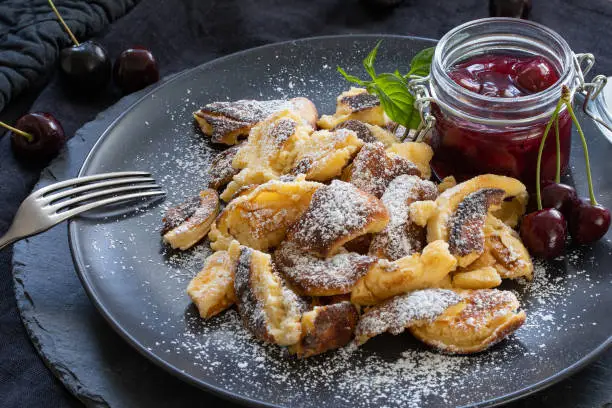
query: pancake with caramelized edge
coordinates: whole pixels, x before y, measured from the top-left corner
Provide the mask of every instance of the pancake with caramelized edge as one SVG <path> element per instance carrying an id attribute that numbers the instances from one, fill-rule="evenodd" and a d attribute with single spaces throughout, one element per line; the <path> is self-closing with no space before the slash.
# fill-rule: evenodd
<path id="1" fill-rule="evenodd" d="M 488 212 L 493 209 L 499 208 L 505 194 L 504 190 L 488 188 L 484 188 L 469 194 L 459 203 L 456 209 L 450 217 L 448 223 L 448 239 L 450 252 L 458 258 L 458 262 L 461 267 L 466 266 L 470 264 L 483 253 L 485 237 L 484 232 L 484 227 Z"/>
<path id="2" fill-rule="evenodd" d="M 388 212 L 380 200 L 373 196 L 358 189 L 353 185 L 334 179 L 329 185 L 320 187 L 313 195 L 308 208 L 291 228 L 287 235 L 287 240 L 303 251 L 310 252 L 324 258 L 337 253 L 343 244 L 359 236 L 369 233 L 379 232 L 387 225 L 389 218 Z"/>
<path id="3" fill-rule="evenodd" d="M 349 343 L 352 337 L 359 318 L 358 310 L 349 302 L 344 301 L 343 302 L 320 306 L 316 306 L 310 311 L 304 313 L 301 320 L 302 326 L 302 337 L 301 341 L 290 347 L 289 351 L 300 358 L 304 358 L 323 353 L 330 350 L 342 347 Z"/>
<path id="4" fill-rule="evenodd" d="M 199 196 L 190 198 L 185 202 L 175 207 L 168 209 L 164 215 L 162 233 L 164 242 L 168 244 L 175 249 L 186 250 L 193 246 L 207 235 L 219 211 L 219 198 L 217 192 L 212 189 L 207 189 L 200 192 Z"/>
<path id="5" fill-rule="evenodd" d="M 213 250 L 222 250 L 227 249 L 230 242 L 234 239 L 251 248 L 265 251 L 269 248 L 278 246 L 285 237 L 287 230 L 303 213 L 308 207 L 316 190 L 324 186 L 318 183 L 307 181 L 302 176 L 290 181 L 275 180 L 264 183 L 248 193 L 234 199 L 226 206 L 212 226 L 209 236 Z"/>
<path id="6" fill-rule="evenodd" d="M 279 275 L 274 271 L 270 255 L 247 247 L 241 247 L 236 267 L 234 287 L 237 308 L 244 324 L 255 337 L 259 340 L 284 346 L 295 344 L 300 341 L 302 330 L 301 319 L 305 304 L 298 296 L 285 286 Z"/>
<path id="7" fill-rule="evenodd" d="M 294 149 L 295 155 L 295 159 L 290 172 L 295 175 L 300 174 L 305 174 L 307 180 L 326 181 L 331 179 L 340 175 L 345 166 L 350 162 L 362 146 L 363 142 L 358 138 L 354 131 L 346 129 L 339 129 L 334 131 L 322 130 L 313 132 L 310 137 L 302 140 Z"/>
<path id="8" fill-rule="evenodd" d="M 235 301 L 234 286 L 234 277 L 238 258 L 240 251 L 238 243 L 235 240 L 228 251 L 218 251 L 209 256 L 206 260 L 202 269 L 190 282 L 186 291 L 198 309 L 201 317 L 206 319 L 212 317 L 233 305 Z"/>
<path id="9" fill-rule="evenodd" d="M 432 148 L 427 143 L 415 142 L 405 142 L 403 143 L 394 143 L 386 150 L 389 155 L 397 155 L 407 160 L 416 165 L 420 172 L 421 178 L 429 180 L 431 177 L 431 170 L 430 163 L 434 153 Z"/>
<path id="10" fill-rule="evenodd" d="M 388 121 L 383 109 L 377 96 L 368 93 L 365 88 L 353 88 L 338 95 L 336 105 L 336 111 L 334 115 L 323 115 L 317 123 L 320 128 L 327 129 L 332 129 L 340 124 L 349 120 L 355 120 L 379 126 L 384 126 Z"/>
<path id="11" fill-rule="evenodd" d="M 287 110 L 283 110 L 272 115 L 252 129 L 246 142 L 242 143 L 232 162 L 232 167 L 241 170 L 233 178 L 221 196 L 224 201 L 230 201 L 237 191 L 245 186 L 253 184 L 261 184 L 267 181 L 277 179 L 291 168 L 298 152 L 296 147 L 309 140 L 312 129 L 309 125 L 303 123 L 300 117 L 294 112 Z"/>
<path id="12" fill-rule="evenodd" d="M 382 143 L 377 142 L 365 144 L 356 156 L 352 163 L 343 173 L 342 179 L 354 185 L 358 188 L 375 196 L 380 198 L 391 181 L 401 175 L 413 175 L 420 176 L 420 172 L 416 166 L 411 162 L 395 154 L 387 154 Z"/>
<path id="13" fill-rule="evenodd" d="M 358 281 L 351 293 L 351 302 L 360 305 L 373 305 L 396 295 L 423 288 L 450 286 L 448 274 L 456 269 L 457 259 L 449 252 L 447 243 L 441 240 L 432 242 L 426 246 L 421 254 L 415 253 L 392 262 L 382 259 L 372 266 L 364 277 Z"/>
<path id="14" fill-rule="evenodd" d="M 208 187 L 217 190 L 229 183 L 232 179 L 240 170 L 232 166 L 232 162 L 237 153 L 240 148 L 240 144 L 226 149 L 218 154 L 213 160 L 208 171 L 209 177 Z"/>
<path id="15" fill-rule="evenodd" d="M 439 195 L 436 201 L 436 210 L 428 221 L 428 240 L 429 242 L 441 239 L 448 240 L 448 223 L 450 218 L 457 208 L 460 203 L 470 194 L 482 189 L 500 189 L 504 191 L 504 199 L 509 199 L 523 205 L 517 205 L 517 208 L 525 206 L 528 198 L 527 191 L 525 185 L 516 179 L 510 177 L 488 174 L 474 177 L 453 187 L 449 188 Z"/>
<path id="16" fill-rule="evenodd" d="M 434 200 L 438 194 L 435 184 L 427 180 L 423 180 L 416 176 L 401 175 L 393 180 L 388 186 L 381 199 L 390 214 L 390 220 L 384 230 L 374 235 L 369 250 L 369 254 L 376 257 L 393 261 L 417 252 L 421 252 L 426 244 L 426 229 L 412 222 L 409 213 L 410 205 L 414 202 L 422 200 Z"/>
<path id="17" fill-rule="evenodd" d="M 525 312 L 518 310 L 520 306 L 516 297 L 512 292 L 493 289 L 483 289 L 481 290 L 457 290 L 457 294 L 462 298 L 461 302 L 453 306 L 448 307 L 443 313 L 431 321 L 426 321 L 411 325 L 409 329 L 415 337 L 440 351 L 453 354 L 467 354 L 480 352 L 494 345 L 518 329 L 524 322 L 526 317 Z"/>
<path id="18" fill-rule="evenodd" d="M 305 98 L 294 98 L 288 101 L 284 100 L 259 101 L 255 100 L 241 100 L 229 102 L 216 102 L 208 104 L 194 113 L 194 117 L 202 132 L 211 138 L 212 142 L 229 145 L 237 144 L 239 138 L 248 135 L 252 127 L 277 112 L 284 110 L 290 110 L 302 118 L 300 119 L 311 127 L 315 129 L 318 116 L 316 108 L 312 102 Z"/>
<path id="19" fill-rule="evenodd" d="M 332 129 L 334 130 L 341 129 L 347 129 L 355 132 L 358 138 L 366 143 L 382 142 L 387 148 L 400 141 L 389 131 L 379 126 L 352 119 L 340 123 Z"/>
<path id="20" fill-rule="evenodd" d="M 327 258 L 321 258 L 302 250 L 294 242 L 284 241 L 274 253 L 274 262 L 278 269 L 291 286 L 301 295 L 314 296 L 329 296 L 350 293 L 359 279 L 366 274 L 371 265 L 376 262 L 375 258 L 345 251 L 341 251 Z"/>
<path id="21" fill-rule="evenodd" d="M 391 298 L 380 304 L 370 308 L 360 317 L 355 333 L 355 341 L 359 346 L 373 337 L 386 332 L 397 335 L 418 322 L 427 321 L 432 321 L 444 313 L 450 306 L 460 303 L 462 298 L 453 291 L 444 289 L 426 289 L 418 290 Z"/>

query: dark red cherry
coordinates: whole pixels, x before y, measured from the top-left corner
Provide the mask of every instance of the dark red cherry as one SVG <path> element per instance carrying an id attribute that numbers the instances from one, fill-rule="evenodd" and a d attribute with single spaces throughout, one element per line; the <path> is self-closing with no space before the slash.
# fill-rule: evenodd
<path id="1" fill-rule="evenodd" d="M 529 251 L 533 255 L 545 258 L 553 258 L 562 254 L 565 249 L 565 243 L 567 235 L 567 228 L 565 219 L 562 213 L 552 207 L 527 214 L 523 219 L 520 230 L 520 234 L 523 241 Z"/>
<path id="2" fill-rule="evenodd" d="M 114 66 L 114 81 L 119 88 L 125 93 L 130 93 L 144 88 L 158 81 L 159 79 L 159 70 L 156 60 L 151 52 L 142 48 L 131 48 L 122 52 L 116 60 Z"/>
<path id="3" fill-rule="evenodd" d="M 560 211 L 565 216 L 566 220 L 570 220 L 574 207 L 578 201 L 578 197 L 575 188 L 565 184 L 552 182 L 547 184 L 542 190 L 541 193 L 542 206 L 545 208 L 554 208 Z"/>
<path id="4" fill-rule="evenodd" d="M 525 90 L 534 93 L 542 91 L 552 86 L 556 82 L 558 78 L 552 67 L 544 60 L 540 58 L 535 58 L 523 66 L 518 73 L 516 79 L 517 84 Z"/>
<path id="5" fill-rule="evenodd" d="M 62 81 L 65 86 L 73 91 L 81 94 L 99 91 L 108 85 L 111 75 L 111 62 L 105 49 L 100 45 L 92 41 L 87 41 L 61 50 L 60 55 L 60 76 Z"/>
<path id="6" fill-rule="evenodd" d="M 609 210 L 600 205 L 592 205 L 588 199 L 580 199 L 574 207 L 570 222 L 570 233 L 574 242 L 578 244 L 588 244 L 596 241 L 603 237 L 609 229 L 611 218 Z"/>
<path id="7" fill-rule="evenodd" d="M 55 156 L 65 143 L 65 137 L 63 129 L 58 120 L 48 113 L 40 112 L 33 112 L 25 115 L 19 118 L 14 125 L 14 127 L 28 134 L 28 136 L 21 135 L 13 132 L 11 136 L 11 142 L 12 148 L 17 157 L 23 160 L 31 162 L 38 161 L 45 161 Z"/>

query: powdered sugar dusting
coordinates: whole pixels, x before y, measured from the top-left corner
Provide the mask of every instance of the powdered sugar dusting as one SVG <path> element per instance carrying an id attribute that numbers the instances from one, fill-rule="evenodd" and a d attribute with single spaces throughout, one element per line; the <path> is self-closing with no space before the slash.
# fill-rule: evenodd
<path id="1" fill-rule="evenodd" d="M 386 189 L 381 200 L 389 212 L 390 220 L 384 230 L 374 236 L 370 249 L 370 254 L 393 261 L 422 250 L 426 242 L 425 237 L 425 228 L 418 226 L 411 221 L 409 215 L 409 207 L 413 202 L 423 200 L 434 200 L 437 195 L 437 189 L 434 183 L 421 179 L 417 176 L 401 175 L 393 180 Z"/>
<path id="2" fill-rule="evenodd" d="M 425 289 L 395 297 L 379 305 L 374 307 L 362 315 L 356 330 L 356 337 L 360 338 L 361 336 L 372 337 L 387 331 L 396 335 L 402 332 L 413 323 L 419 320 L 426 320 L 431 321 L 443 313 L 446 308 L 461 301 L 461 297 L 452 291 L 443 289 Z"/>
<path id="3" fill-rule="evenodd" d="M 284 242 L 274 254 L 274 260 L 276 265 L 288 281 L 305 293 L 321 293 L 330 291 L 348 293 L 359 279 L 367 273 L 369 266 L 376 262 L 376 258 L 353 253 L 340 253 L 324 259 L 318 257 L 302 250 L 291 242 Z"/>
<path id="4" fill-rule="evenodd" d="M 328 250 L 338 240 L 363 229 L 379 209 L 375 199 L 365 194 L 350 184 L 339 180 L 334 180 L 330 185 L 319 188 L 313 195 L 310 206 L 293 228 L 290 236 L 291 240 L 304 250 L 315 250 L 319 249 Z"/>

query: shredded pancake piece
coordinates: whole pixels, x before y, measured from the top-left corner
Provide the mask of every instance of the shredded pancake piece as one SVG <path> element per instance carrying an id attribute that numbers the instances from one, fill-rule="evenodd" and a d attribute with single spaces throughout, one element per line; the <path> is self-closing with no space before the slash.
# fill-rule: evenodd
<path id="1" fill-rule="evenodd" d="M 416 252 L 421 252 L 426 243 L 426 229 L 414 223 L 410 220 L 409 208 L 412 203 L 423 200 L 434 200 L 438 194 L 435 184 L 429 181 L 423 180 L 416 176 L 401 175 L 393 180 L 388 186 L 381 199 L 390 214 L 390 220 L 384 230 L 374 236 L 368 254 L 393 261 Z"/>
<path id="2" fill-rule="evenodd" d="M 285 286 L 279 275 L 274 270 L 270 255 L 247 247 L 241 247 L 236 268 L 234 286 L 236 302 L 238 310 L 244 324 L 257 339 L 284 346 L 295 344 L 301 339 L 301 316 L 304 309 L 304 304 L 295 293 Z"/>
<path id="3" fill-rule="evenodd" d="M 210 232 L 211 247 L 215 250 L 224 250 L 234 238 L 242 244 L 258 250 L 266 250 L 271 247 L 276 247 L 285 237 L 287 230 L 299 218 L 309 205 L 312 197 L 317 189 L 322 188 L 321 184 L 315 182 L 305 181 L 303 175 L 291 181 L 284 178 L 267 182 L 257 187 L 247 194 L 234 199 L 223 210 L 213 225 Z"/>
<path id="4" fill-rule="evenodd" d="M 366 274 L 371 265 L 376 262 L 376 258 L 343 251 L 324 259 L 302 250 L 293 243 L 285 240 L 274 253 L 274 262 L 278 269 L 288 282 L 300 295 L 313 296 L 329 296 L 350 293 L 359 279 Z"/>
<path id="5" fill-rule="evenodd" d="M 288 101 L 282 100 L 259 101 L 255 100 L 241 100 L 229 102 L 216 102 L 208 104 L 200 110 L 195 112 L 194 116 L 203 133 L 211 137 L 212 142 L 230 145 L 237 143 L 239 137 L 248 135 L 251 128 L 271 115 L 282 110 L 291 110 L 301 117 L 301 119 L 314 129 L 318 114 L 313 103 L 305 98 L 295 98 Z"/>
<path id="6" fill-rule="evenodd" d="M 232 162 L 240 147 L 240 144 L 226 149 L 217 155 L 212 161 L 208 172 L 209 178 L 208 187 L 217 190 L 229 183 L 232 179 L 239 171 L 239 169 L 233 167 Z"/>
<path id="7" fill-rule="evenodd" d="M 327 129 L 332 129 L 341 123 L 350 120 L 356 120 L 374 125 L 383 126 L 388 122 L 388 120 L 377 96 L 368 93 L 366 89 L 353 87 L 348 91 L 346 91 L 337 97 L 336 110 L 335 115 L 323 115 L 317 123 L 320 128 Z"/>
<path id="8" fill-rule="evenodd" d="M 387 155 L 383 143 L 377 142 L 365 144 L 356 156 L 352 163 L 343 174 L 343 180 L 349 182 L 358 188 L 375 196 L 380 198 L 391 181 L 401 175 L 413 175 L 420 176 L 420 171 L 413 163 L 397 155 Z"/>
<path id="9" fill-rule="evenodd" d="M 489 174 L 475 177 L 446 190 L 437 197 L 436 202 L 436 210 L 429 219 L 427 224 L 428 234 L 428 241 L 443 240 L 447 241 L 449 238 L 449 220 L 459 205 L 467 195 L 482 189 L 500 189 L 505 191 L 504 198 L 526 203 L 528 197 L 525 185 L 518 180 L 509 177 Z"/>
<path id="10" fill-rule="evenodd" d="M 339 176 L 344 168 L 360 149 L 363 143 L 352 130 L 346 129 L 339 129 L 334 131 L 322 130 L 312 133 L 309 138 L 301 140 L 299 144 L 295 147 L 295 159 L 291 169 L 291 174 L 305 174 L 307 180 L 326 181 Z"/>
<path id="11" fill-rule="evenodd" d="M 188 249 L 204 238 L 209 231 L 219 211 L 219 198 L 217 192 L 212 189 L 207 189 L 200 192 L 199 196 L 191 198 L 176 207 L 168 209 L 163 219 L 164 226 L 162 228 L 163 240 L 173 248 L 183 250 Z"/>
<path id="12" fill-rule="evenodd" d="M 206 319 L 214 316 L 230 307 L 235 302 L 234 285 L 234 278 L 237 260 L 240 251 L 239 246 L 235 240 L 234 245 L 230 247 L 229 251 L 218 251 L 209 256 L 206 260 L 202 269 L 190 282 L 187 289 L 188 294 L 198 309 L 201 317 Z"/>
<path id="13" fill-rule="evenodd" d="M 414 336 L 425 343 L 443 352 L 457 354 L 468 354 L 482 351 L 497 343 L 519 328 L 524 323 L 526 316 L 524 312 L 518 310 L 520 306 L 516 297 L 512 292 L 493 289 L 482 289 L 480 290 L 457 290 L 456 293 L 462 298 L 461 302 L 446 309 L 446 311 L 432 321 L 427 321 L 412 325 L 409 329 Z"/>
<path id="14" fill-rule="evenodd" d="M 351 302 L 360 305 L 372 305 L 394 296 L 414 290 L 435 287 L 451 286 L 444 282 L 449 280 L 449 273 L 455 270 L 457 265 L 457 259 L 449 252 L 447 243 L 441 240 L 432 242 L 426 246 L 421 254 L 415 253 L 392 262 L 382 259 L 372 266 L 364 277 L 358 281 L 351 293 Z"/>
<path id="15" fill-rule="evenodd" d="M 360 318 L 355 333 L 355 341 L 359 346 L 375 336 L 387 332 L 397 335 L 416 323 L 424 321 L 432 321 L 444 313 L 447 308 L 462 301 L 461 297 L 452 291 L 444 289 L 426 289 L 415 291 L 394 297 L 378 305 L 369 308 Z"/>
<path id="16" fill-rule="evenodd" d="M 359 318 L 358 310 L 349 302 L 345 301 L 343 302 L 320 306 L 316 306 L 310 311 L 304 313 L 302 317 L 302 338 L 300 342 L 290 347 L 290 352 L 294 353 L 300 358 L 304 358 L 323 353 L 330 350 L 339 348 L 349 343 L 352 337 Z"/>
<path id="17" fill-rule="evenodd" d="M 449 248 L 452 254 L 458 257 L 459 265 L 463 267 L 471 263 L 483 253 L 485 237 L 484 232 L 485 220 L 490 209 L 498 208 L 502 201 L 505 195 L 505 191 L 500 189 L 484 188 L 469 194 L 461 201 L 450 218 L 448 227 L 449 233 Z"/>
<path id="18" fill-rule="evenodd" d="M 369 233 L 382 231 L 390 219 L 388 212 L 380 200 L 375 197 L 358 189 L 353 185 L 337 180 L 333 180 L 330 185 L 320 187 L 313 195 L 308 208 L 287 234 L 287 240 L 293 243 L 299 248 L 325 258 L 337 252 L 343 244 L 359 236 Z"/>
<path id="19" fill-rule="evenodd" d="M 392 133 L 382 127 L 351 119 L 337 125 L 333 130 L 342 129 L 346 129 L 354 131 L 359 139 L 366 143 L 382 142 L 387 147 L 391 146 L 399 141 Z"/>
<path id="20" fill-rule="evenodd" d="M 407 160 L 416 165 L 420 172 L 420 176 L 424 179 L 431 179 L 431 170 L 430 163 L 434 153 L 432 148 L 427 143 L 415 142 L 405 142 L 403 143 L 395 143 L 387 148 L 387 153 L 391 155 L 395 154 Z"/>

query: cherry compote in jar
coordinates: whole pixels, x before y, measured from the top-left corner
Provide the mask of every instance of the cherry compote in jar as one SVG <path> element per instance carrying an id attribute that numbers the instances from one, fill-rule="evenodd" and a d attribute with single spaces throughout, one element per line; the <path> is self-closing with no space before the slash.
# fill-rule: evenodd
<path id="1" fill-rule="evenodd" d="M 560 97 L 562 85 L 572 88 L 576 80 L 574 56 L 568 44 L 555 32 L 539 24 L 523 20 L 503 18 L 490 18 L 469 22 L 448 32 L 437 45 L 431 68 L 430 90 L 433 101 L 431 111 L 436 120 L 429 142 L 435 150 L 432 166 L 439 178 L 452 175 L 461 180 L 485 173 L 501 174 L 518 178 L 530 186 L 534 186 L 538 150 L 546 126 Z M 559 139 L 562 172 L 567 168 L 570 153 L 571 119 L 564 107 L 559 116 Z M 554 179 L 556 171 L 556 141 L 554 125 L 547 139 L 542 160 L 542 180 Z"/>

